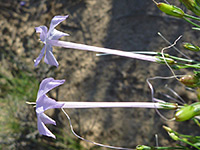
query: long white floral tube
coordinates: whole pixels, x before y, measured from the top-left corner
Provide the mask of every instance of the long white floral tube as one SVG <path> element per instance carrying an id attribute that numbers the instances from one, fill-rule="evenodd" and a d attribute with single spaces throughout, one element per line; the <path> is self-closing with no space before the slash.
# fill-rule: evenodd
<path id="1" fill-rule="evenodd" d="M 178 105 L 174 103 L 162 103 L 156 102 L 158 103 L 150 102 L 56 102 L 63 105 L 62 108 L 124 108 L 122 107 L 129 108 L 149 108 L 166 109 L 177 109 L 178 107 Z"/>
<path id="2" fill-rule="evenodd" d="M 52 46 L 56 46 L 61 47 L 75 49 L 89 51 L 98 52 L 103 53 L 116 55 L 121 56 L 133 58 L 147 61 L 155 62 L 160 61 L 160 60 L 153 56 L 149 56 L 140 54 L 136 54 L 131 52 L 127 52 L 119 50 L 104 48 L 93 46 L 82 44 L 75 43 L 71 42 L 62 41 L 58 40 L 49 40 L 46 42 Z"/>

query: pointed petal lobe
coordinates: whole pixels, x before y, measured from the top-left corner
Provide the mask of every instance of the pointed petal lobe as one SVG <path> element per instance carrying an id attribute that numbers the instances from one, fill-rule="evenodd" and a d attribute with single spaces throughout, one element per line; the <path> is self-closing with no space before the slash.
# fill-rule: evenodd
<path id="1" fill-rule="evenodd" d="M 45 124 L 51 124 L 56 125 L 56 122 L 45 114 L 44 113 L 40 113 L 42 114 L 39 114 L 39 117 L 42 123 L 43 122 Z"/>
<path id="2" fill-rule="evenodd" d="M 46 46 L 46 44 L 42 49 L 39 56 L 34 60 L 35 64 L 34 65 L 35 67 L 39 64 L 41 60 L 44 55 L 45 50 Z"/>
<path id="3" fill-rule="evenodd" d="M 46 51 L 45 59 L 44 57 L 45 64 L 46 63 L 50 65 L 52 65 L 58 67 L 59 64 L 58 63 L 52 52 L 52 48 L 49 44 Z"/>
<path id="4" fill-rule="evenodd" d="M 64 16 L 55 16 L 51 21 L 50 27 L 49 31 L 53 29 L 60 23 L 65 20 L 68 16 L 68 15 Z"/>
<path id="5" fill-rule="evenodd" d="M 57 40 L 62 37 L 65 36 L 69 36 L 69 34 L 59 31 L 55 29 L 53 29 L 50 33 L 49 38 L 47 39 L 52 40 Z M 50 44 L 50 43 L 49 42 L 49 44 Z"/>
<path id="6" fill-rule="evenodd" d="M 45 40 L 47 36 L 47 32 L 48 30 L 46 26 L 38 26 L 40 27 L 35 27 L 36 33 L 40 33 L 40 40 L 43 42 L 45 42 Z"/>
<path id="7" fill-rule="evenodd" d="M 43 80 L 40 85 L 37 96 L 37 100 L 43 95 L 50 91 L 52 89 L 64 83 L 66 81 L 64 80 L 55 80 L 52 78 L 47 78 Z M 37 104 L 37 101 L 36 102 Z"/>
<path id="8" fill-rule="evenodd" d="M 51 132 L 45 125 L 41 120 L 39 116 L 38 118 L 37 125 L 38 126 L 38 130 L 41 135 L 50 136 L 48 137 L 56 138 L 55 135 L 51 133 Z"/>

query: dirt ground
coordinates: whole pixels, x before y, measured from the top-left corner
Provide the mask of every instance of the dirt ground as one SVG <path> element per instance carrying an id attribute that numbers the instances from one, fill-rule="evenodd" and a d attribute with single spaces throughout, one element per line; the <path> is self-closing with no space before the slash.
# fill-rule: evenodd
<path id="1" fill-rule="evenodd" d="M 55 47 L 53 51 L 59 63 L 59 68 L 49 67 L 42 61 L 36 69 L 33 61 L 38 55 L 43 45 L 38 41 L 39 37 L 35 32 L 34 27 L 42 25 L 49 26 L 52 17 L 56 15 L 69 15 L 68 19 L 60 24 L 56 29 L 70 34 L 70 36 L 62 38 L 63 40 L 103 47 L 116 49 L 120 49 L 126 51 L 161 51 L 162 48 L 169 45 L 162 38 L 158 36 L 157 32 L 161 32 L 171 43 L 182 34 L 182 39 L 177 43 L 177 47 L 193 58 L 198 60 L 198 55 L 184 50 L 181 45 L 184 40 L 198 45 L 198 32 L 191 30 L 192 26 L 182 20 L 169 17 L 160 12 L 152 1 L 148 0 L 56 0 L 24 0 L 25 4 L 21 5 L 20 1 L 4 0 L 0 0 L 0 44 L 1 60 L 6 59 L 6 66 L 0 66 L 7 69 L 8 72 L 17 66 L 20 66 L 22 70 L 26 69 L 34 71 L 39 81 L 46 77 L 53 77 L 57 79 L 66 79 L 66 83 L 57 89 L 57 95 L 52 91 L 52 96 L 60 101 L 120 101 L 151 101 L 150 91 L 145 79 L 156 76 L 170 76 L 172 75 L 168 68 L 164 65 L 115 56 L 105 56 L 97 57 L 95 53 L 68 49 L 59 48 Z M 137 144 L 155 145 L 155 134 L 158 134 L 158 139 L 159 145 L 166 146 L 174 145 L 168 136 L 166 132 L 162 129 L 162 125 L 167 125 L 177 131 L 182 133 L 198 135 L 199 128 L 190 121 L 186 122 L 171 122 L 163 120 L 154 110 L 146 109 L 116 109 L 72 109 L 66 110 L 72 119 L 75 131 L 87 139 L 105 144 L 130 148 L 135 148 Z M 157 90 L 163 90 L 166 84 L 173 89 L 189 103 L 196 101 L 196 97 L 192 94 L 184 89 L 176 80 L 155 80 L 154 85 Z M 67 118 L 60 112 L 54 112 L 54 119 L 58 122 L 57 126 L 52 128 L 56 133 L 56 128 L 64 128 L 65 133 L 73 137 L 70 132 Z M 82 141 L 81 144 L 89 149 L 92 145 Z M 173 116 L 173 112 L 163 113 L 169 118 Z M 178 1 L 168 1 L 183 8 Z M 177 55 L 174 49 L 167 50 L 170 54 Z M 186 73 L 184 69 L 183 71 L 176 71 L 177 74 Z"/>

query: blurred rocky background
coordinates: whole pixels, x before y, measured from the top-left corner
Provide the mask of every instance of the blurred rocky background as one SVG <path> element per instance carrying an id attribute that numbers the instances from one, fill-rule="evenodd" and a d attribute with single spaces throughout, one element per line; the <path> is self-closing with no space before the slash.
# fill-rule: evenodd
<path id="1" fill-rule="evenodd" d="M 198 44 L 199 39 L 197 31 L 190 30 L 192 26 L 182 20 L 173 18 L 165 15 L 159 11 L 153 2 L 149 0 L 36 0 L 0 0 L 0 115 L 0 149 L 5 150 L 22 150 L 35 149 L 40 150 L 47 149 L 51 150 L 66 149 L 72 150 L 91 149 L 105 149 L 78 139 L 71 133 L 67 119 L 60 110 L 56 110 L 48 111 L 47 114 L 57 121 L 57 126 L 49 125 L 48 128 L 56 135 L 57 139 L 40 136 L 37 130 L 37 120 L 34 107 L 24 103 L 27 101 L 35 101 L 39 84 L 41 80 L 47 77 L 53 77 L 56 79 L 66 79 L 65 84 L 50 92 L 49 96 L 60 101 L 116 101 L 120 102 L 129 101 L 151 101 L 150 91 L 145 79 L 156 76 L 171 76 L 172 74 L 166 66 L 148 62 L 115 56 L 105 56 L 97 57 L 95 53 L 54 47 L 53 51 L 60 65 L 58 68 L 48 66 L 43 61 L 35 69 L 33 60 L 38 56 L 43 46 L 39 41 L 39 35 L 36 34 L 34 27 L 45 25 L 49 27 L 51 19 L 56 15 L 69 15 L 68 19 L 60 24 L 56 29 L 70 34 L 70 36 L 62 38 L 62 40 L 127 51 L 159 51 L 168 45 L 156 32 L 161 32 L 172 44 L 181 34 L 183 36 L 176 46 L 182 51 L 197 61 L 199 56 L 195 53 L 183 50 L 182 46 L 182 42 L 186 41 L 194 44 Z M 158 142 L 160 146 L 174 146 L 175 144 L 168 136 L 166 132 L 162 129 L 162 125 L 167 125 L 180 133 L 198 135 L 199 128 L 191 121 L 183 122 L 171 122 L 163 120 L 154 110 L 146 109 L 129 109 L 116 108 L 112 109 L 70 109 L 66 110 L 71 118 L 75 131 L 80 135 L 87 139 L 97 142 L 109 145 L 125 147 L 134 149 L 136 145 L 143 144 L 155 146 L 156 141 L 155 134 L 158 135 Z M 167 90 L 164 87 L 166 84 L 178 93 L 188 103 L 196 101 L 196 97 L 194 93 L 188 91 L 175 80 L 156 80 L 153 84 L 157 91 Z M 173 48 L 166 51 L 174 55 L 181 56 Z M 182 8 L 186 11 L 178 0 L 174 1 L 168 1 Z M 166 117 L 172 118 L 173 112 L 163 112 Z M 186 74 L 189 70 L 176 71 L 177 74 Z"/>

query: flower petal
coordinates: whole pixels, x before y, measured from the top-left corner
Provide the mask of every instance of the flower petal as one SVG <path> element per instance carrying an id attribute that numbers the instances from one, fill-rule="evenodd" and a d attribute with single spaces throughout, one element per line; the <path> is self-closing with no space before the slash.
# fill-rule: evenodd
<path id="1" fill-rule="evenodd" d="M 52 47 L 49 45 L 47 45 L 46 54 L 44 59 L 45 63 L 48 63 L 46 64 L 52 65 L 58 67 L 59 64 L 58 63 L 52 52 Z"/>
<path id="2" fill-rule="evenodd" d="M 35 27 L 36 33 L 40 33 L 40 40 L 43 42 L 45 42 L 45 40 L 47 36 L 47 30 L 48 30 L 46 26 L 38 26 L 40 27 Z"/>
<path id="3" fill-rule="evenodd" d="M 37 99 L 36 108 L 36 113 L 42 113 L 46 110 L 54 108 L 59 108 L 63 107 L 64 103 L 62 104 L 63 103 L 58 103 L 53 99 L 52 99 L 45 95 L 41 95 L 43 96 L 39 97 L 39 99 Z"/>
<path id="4" fill-rule="evenodd" d="M 49 33 L 49 37 L 48 40 L 57 40 L 62 37 L 65 36 L 69 36 L 69 34 L 59 31 L 55 29 L 54 29 Z M 49 42 L 49 44 L 50 44 L 50 43 Z"/>
<path id="5" fill-rule="evenodd" d="M 41 121 L 45 124 L 51 124 L 56 125 L 56 122 L 48 116 L 46 114 L 42 113 L 38 115 L 40 116 L 39 117 Z"/>
<path id="6" fill-rule="evenodd" d="M 64 83 L 66 81 L 64 80 L 55 80 L 52 78 L 47 78 L 43 80 L 40 85 L 37 96 L 37 100 L 42 96 L 44 95 L 52 89 Z M 37 104 L 37 101 L 36 102 Z"/>
<path id="7" fill-rule="evenodd" d="M 50 27 L 49 31 L 53 30 L 58 24 L 65 20 L 68 16 L 68 15 L 64 16 L 55 16 L 51 21 Z"/>
<path id="8" fill-rule="evenodd" d="M 40 117 L 38 117 L 37 126 L 38 126 L 38 130 L 41 135 L 50 136 L 48 137 L 56 138 L 54 134 L 51 133 L 51 132 L 45 125 L 42 121 Z"/>
<path id="9" fill-rule="evenodd" d="M 45 51 L 46 45 L 42 48 L 42 49 L 39 56 L 34 60 L 35 64 L 34 63 L 35 68 L 40 62 L 43 56 Z"/>

